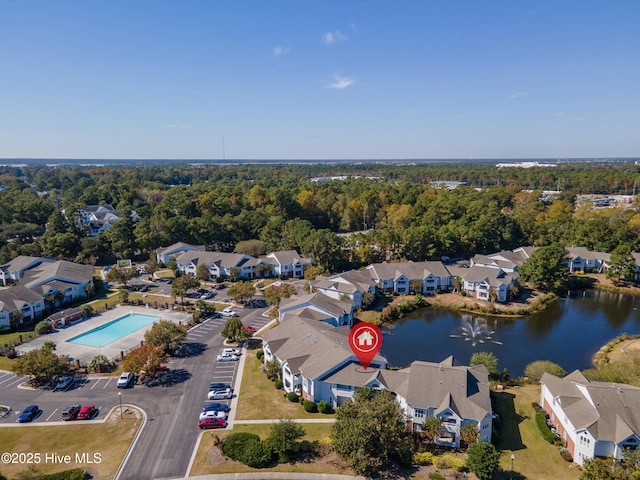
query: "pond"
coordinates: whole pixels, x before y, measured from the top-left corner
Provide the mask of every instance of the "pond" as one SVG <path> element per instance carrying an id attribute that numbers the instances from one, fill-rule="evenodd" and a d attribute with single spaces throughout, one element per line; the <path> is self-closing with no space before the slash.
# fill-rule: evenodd
<path id="1" fill-rule="evenodd" d="M 481 351 L 491 352 L 498 358 L 498 369 L 508 368 L 513 378 L 522 375 L 527 364 L 535 360 L 550 360 L 560 365 L 568 372 L 578 369 L 591 368 L 591 357 L 601 346 L 622 333 L 640 333 L 640 297 L 593 290 L 584 290 L 571 293 L 540 313 L 522 318 L 484 317 L 480 315 L 433 308 L 426 308 L 413 312 L 395 324 L 394 328 L 383 329 L 384 337 L 381 352 L 387 359 L 390 366 L 407 366 L 414 360 L 438 362 L 453 354 L 460 364 L 468 364 L 472 354 Z"/>

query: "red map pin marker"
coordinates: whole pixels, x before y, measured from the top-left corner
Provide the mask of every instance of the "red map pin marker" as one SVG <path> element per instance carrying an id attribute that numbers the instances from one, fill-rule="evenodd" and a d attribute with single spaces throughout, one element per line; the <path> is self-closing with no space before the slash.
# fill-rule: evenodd
<path id="1" fill-rule="evenodd" d="M 365 371 L 381 347 L 382 343 L 382 334 L 380 330 L 376 325 L 366 322 L 362 322 L 351 328 L 349 335 L 349 343 L 354 353 Z"/>

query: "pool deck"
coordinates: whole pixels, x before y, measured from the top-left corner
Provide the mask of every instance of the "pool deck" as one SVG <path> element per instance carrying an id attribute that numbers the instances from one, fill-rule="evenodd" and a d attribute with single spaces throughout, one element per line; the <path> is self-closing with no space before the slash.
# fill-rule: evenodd
<path id="1" fill-rule="evenodd" d="M 154 316 L 177 323 L 181 322 L 185 324 L 191 319 L 191 315 L 185 312 L 132 306 L 121 306 L 94 316 L 78 323 L 57 329 L 50 334 L 39 337 L 29 342 L 16 347 L 16 351 L 21 355 L 31 350 L 38 349 L 46 342 L 50 341 L 56 344 L 56 354 L 69 356 L 74 362 L 78 358 L 82 364 L 87 365 L 95 355 L 101 354 L 112 360 L 120 358 L 120 352 L 126 353 L 140 344 L 144 337 L 145 332 L 151 328 L 151 324 L 145 326 L 108 344 L 101 347 L 95 347 L 74 343 L 70 343 L 66 341 L 131 313 Z"/>

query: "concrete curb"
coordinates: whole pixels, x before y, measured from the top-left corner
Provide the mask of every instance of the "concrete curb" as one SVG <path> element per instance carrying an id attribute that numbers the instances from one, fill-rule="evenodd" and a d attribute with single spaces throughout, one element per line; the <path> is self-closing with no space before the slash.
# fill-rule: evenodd
<path id="1" fill-rule="evenodd" d="M 121 474 L 130 456 L 132 451 L 136 444 L 139 438 L 141 433 L 146 425 L 147 421 L 147 415 L 145 411 L 141 408 L 133 405 L 127 405 L 137 409 L 141 412 L 143 417 L 142 422 L 133 440 L 130 444 L 125 455 L 114 476 L 112 480 L 117 480 Z"/>

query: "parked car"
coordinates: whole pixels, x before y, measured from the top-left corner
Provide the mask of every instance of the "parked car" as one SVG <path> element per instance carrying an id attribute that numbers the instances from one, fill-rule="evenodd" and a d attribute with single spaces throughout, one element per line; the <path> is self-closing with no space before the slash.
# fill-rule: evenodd
<path id="1" fill-rule="evenodd" d="M 25 423 L 30 422 L 39 414 L 40 410 L 37 405 L 30 405 L 24 409 L 18 418 L 18 423 Z"/>
<path id="2" fill-rule="evenodd" d="M 125 372 L 120 375 L 120 376 L 116 383 L 117 388 L 127 388 L 133 384 L 133 374 L 130 372 Z"/>
<path id="3" fill-rule="evenodd" d="M 209 292 L 202 294 L 200 297 L 200 299 L 207 300 L 212 298 L 215 296 L 210 292 Z"/>
<path id="4" fill-rule="evenodd" d="M 53 389 L 54 393 L 56 391 L 64 391 L 68 389 L 73 383 L 74 381 L 74 377 L 71 377 L 67 376 L 69 377 L 64 377 L 60 378 L 56 384 Z"/>
<path id="5" fill-rule="evenodd" d="M 254 333 L 257 331 L 255 327 L 248 325 L 246 325 L 243 327 L 253 334 Z"/>
<path id="6" fill-rule="evenodd" d="M 199 418 L 199 420 L 203 420 L 206 418 L 221 418 L 226 420 L 228 416 L 226 412 L 218 410 L 208 410 L 210 411 L 201 412 Z"/>
<path id="7" fill-rule="evenodd" d="M 233 361 L 238 361 L 239 357 L 236 355 L 229 354 L 225 353 L 223 353 L 217 356 L 217 360 L 220 362 Z"/>
<path id="8" fill-rule="evenodd" d="M 230 411 L 230 407 L 226 404 L 222 403 L 210 403 L 204 405 L 202 410 L 205 412 L 214 410 L 217 411 L 228 412 Z"/>
<path id="9" fill-rule="evenodd" d="M 65 421 L 74 420 L 76 419 L 81 409 L 81 405 L 71 405 L 66 408 L 61 414 L 61 419 Z"/>
<path id="10" fill-rule="evenodd" d="M 208 392 L 207 398 L 210 400 L 231 399 L 233 395 L 231 389 L 227 388 L 226 389 L 216 390 L 215 390 Z"/>
<path id="11" fill-rule="evenodd" d="M 230 384 L 226 383 L 217 383 L 213 382 L 215 383 L 210 383 L 209 390 L 209 391 L 216 390 L 223 390 L 228 388 L 232 391 L 234 390 L 233 389 Z"/>
<path id="12" fill-rule="evenodd" d="M 238 313 L 232 310 L 231 307 L 228 307 L 221 311 L 221 315 L 224 317 L 230 317 L 239 316 Z"/>
<path id="13" fill-rule="evenodd" d="M 219 428 L 226 428 L 227 424 L 226 420 L 222 418 L 206 418 L 203 420 L 199 420 L 198 425 L 199 429 L 205 429 L 212 428 L 210 429 Z"/>
<path id="14" fill-rule="evenodd" d="M 98 414 L 98 410 L 96 408 L 93 404 L 90 404 L 83 407 L 82 408 L 79 412 L 77 416 L 78 421 L 79 420 L 89 420 L 91 419 Z"/>
<path id="15" fill-rule="evenodd" d="M 224 354 L 229 354 L 238 356 L 242 354 L 241 350 L 232 348 L 224 348 L 221 353 Z"/>

